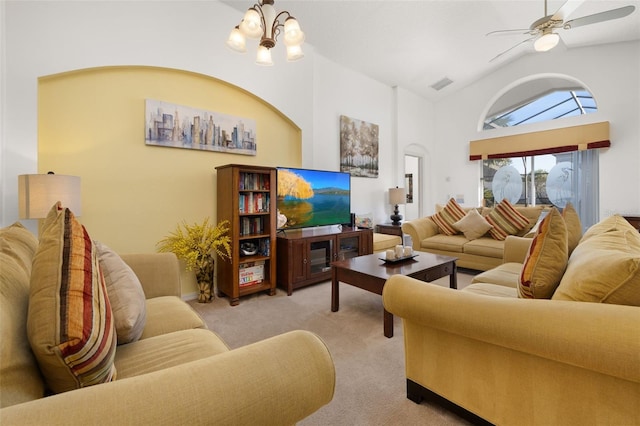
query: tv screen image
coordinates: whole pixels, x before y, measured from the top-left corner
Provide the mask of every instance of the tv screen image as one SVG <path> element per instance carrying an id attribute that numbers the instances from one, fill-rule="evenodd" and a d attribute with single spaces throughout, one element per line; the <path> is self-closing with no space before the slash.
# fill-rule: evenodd
<path id="1" fill-rule="evenodd" d="M 278 167 L 277 172 L 277 191 L 278 229 L 311 227 L 341 224 L 350 222 L 350 174 L 345 172 L 338 172 L 307 169 Z"/>

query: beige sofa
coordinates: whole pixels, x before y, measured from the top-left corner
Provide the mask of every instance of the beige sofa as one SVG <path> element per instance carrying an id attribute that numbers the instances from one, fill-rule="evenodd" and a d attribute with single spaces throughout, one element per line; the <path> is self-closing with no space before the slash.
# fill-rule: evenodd
<path id="1" fill-rule="evenodd" d="M 332 400 L 335 383 L 335 369 L 327 348 L 317 336 L 305 331 L 294 331 L 237 349 L 231 350 L 202 320 L 189 305 L 180 299 L 179 264 L 174 254 L 134 254 L 121 256 L 141 281 L 146 299 L 146 323 L 140 340 L 116 346 L 115 354 L 116 380 L 48 396 L 49 392 L 27 337 L 27 316 L 32 259 L 39 243 L 32 234 L 18 223 L 0 230 L 0 325 L 0 425 L 35 424 L 167 424 L 236 424 L 241 425 L 270 424 L 275 425 L 294 424 Z"/>
<path id="2" fill-rule="evenodd" d="M 504 241 L 497 240 L 488 235 L 472 240 L 467 239 L 462 233 L 455 235 L 445 235 L 431 218 L 429 216 L 402 223 L 402 232 L 411 236 L 414 251 L 422 251 L 456 257 L 458 267 L 484 271 L 496 267 L 502 263 L 504 252 Z M 543 206 L 535 206 L 531 207 L 516 207 L 517 211 L 524 215 L 529 221 L 529 226 L 517 235 L 522 236 L 528 233 L 535 224 L 543 210 Z M 479 207 L 475 209 L 483 216 L 487 216 L 493 208 Z M 439 211 L 442 207 L 437 205 L 435 211 Z M 463 210 L 468 211 L 470 207 Z"/>
<path id="3" fill-rule="evenodd" d="M 589 424 L 618 425 L 640 424 L 640 234 L 615 216 L 594 226 L 586 232 L 569 258 L 559 284 L 550 300 L 518 298 L 516 265 L 522 266 L 530 241 L 513 237 L 507 239 L 505 251 L 512 254 L 507 267 L 481 274 L 475 283 L 460 291 L 422 282 L 400 275 L 392 277 L 384 287 L 383 300 L 386 310 L 403 318 L 408 398 L 418 402 L 425 398 L 436 400 L 459 409 L 475 423 L 482 419 L 498 425 L 585 425 Z M 480 282 L 482 277 L 495 282 Z"/>

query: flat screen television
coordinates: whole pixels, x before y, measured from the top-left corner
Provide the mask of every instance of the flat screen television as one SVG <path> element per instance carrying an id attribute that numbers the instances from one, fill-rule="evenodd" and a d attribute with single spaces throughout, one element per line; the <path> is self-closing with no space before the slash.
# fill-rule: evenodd
<path id="1" fill-rule="evenodd" d="M 278 229 L 303 228 L 350 223 L 350 173 L 296 168 L 277 167 L 277 191 Z"/>

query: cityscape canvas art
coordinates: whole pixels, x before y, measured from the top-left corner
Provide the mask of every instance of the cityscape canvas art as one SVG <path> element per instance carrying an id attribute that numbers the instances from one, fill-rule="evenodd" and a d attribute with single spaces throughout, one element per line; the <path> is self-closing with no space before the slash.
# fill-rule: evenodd
<path id="1" fill-rule="evenodd" d="M 150 145 L 223 152 L 247 155 L 256 155 L 257 151 L 256 136 L 256 121 L 248 118 L 238 117 L 157 100 L 147 99 L 145 103 L 145 144 Z"/>

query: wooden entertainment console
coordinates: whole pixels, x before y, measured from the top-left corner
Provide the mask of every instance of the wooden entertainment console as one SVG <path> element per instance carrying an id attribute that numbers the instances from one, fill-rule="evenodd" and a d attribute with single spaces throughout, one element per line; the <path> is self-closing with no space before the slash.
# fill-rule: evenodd
<path id="1" fill-rule="evenodd" d="M 320 228 L 294 229 L 279 231 L 277 235 L 277 283 L 291 295 L 294 289 L 331 279 L 331 262 L 373 253 L 373 229 L 354 228 L 343 226 L 330 226 Z"/>

